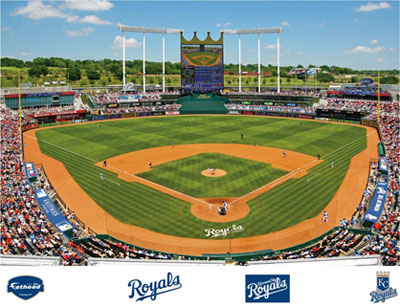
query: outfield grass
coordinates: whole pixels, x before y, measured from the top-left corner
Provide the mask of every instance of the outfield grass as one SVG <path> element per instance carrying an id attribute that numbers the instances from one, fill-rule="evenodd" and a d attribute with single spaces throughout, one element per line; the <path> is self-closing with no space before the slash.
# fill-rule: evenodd
<path id="1" fill-rule="evenodd" d="M 249 160 L 217 153 L 204 153 L 156 166 L 150 171 L 145 172 L 137 175 L 143 178 L 197 198 L 224 197 L 237 197 L 248 193 L 288 173 L 287 171 L 274 168 L 269 164 Z M 226 171 L 226 175 L 219 177 L 206 177 L 200 173 L 207 168 L 217 168 Z"/>
<path id="2" fill-rule="evenodd" d="M 100 129 L 97 122 L 88 124 L 41 130 L 36 133 L 42 151 L 64 163 L 68 171 L 87 193 L 101 206 L 120 221 L 163 233 L 186 237 L 205 238 L 204 228 L 227 228 L 233 223 L 214 223 L 201 220 L 191 214 L 189 204 L 158 191 L 137 183 L 129 183 L 118 179 L 113 172 L 103 171 L 106 181 L 99 181 L 99 169 L 95 163 L 111 157 L 136 150 L 169 145 L 173 142 L 177 144 L 204 143 L 225 143 L 252 144 L 255 140 L 259 146 L 267 146 L 296 151 L 314 156 L 320 154 L 324 162 L 310 170 L 304 178 L 292 179 L 261 195 L 249 203 L 251 210 L 250 215 L 234 223 L 241 226 L 246 230 L 235 234 L 231 237 L 245 237 L 267 233 L 288 227 L 320 213 L 333 197 L 347 172 L 351 157 L 366 148 L 366 128 L 344 125 L 340 125 L 311 121 L 301 121 L 278 118 L 219 116 L 192 116 L 190 117 L 171 117 L 147 118 L 102 122 Z M 329 165 L 331 160 L 335 160 L 335 167 L 332 171 Z M 244 134 L 244 140 L 240 140 L 240 134 Z"/>

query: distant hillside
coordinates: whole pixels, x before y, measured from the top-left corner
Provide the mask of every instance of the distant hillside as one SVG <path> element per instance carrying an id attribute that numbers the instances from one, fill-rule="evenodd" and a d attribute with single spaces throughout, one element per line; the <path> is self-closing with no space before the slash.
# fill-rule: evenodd
<path id="1" fill-rule="evenodd" d="M 2 87 L 12 87 L 17 85 L 17 69 L 21 70 L 21 81 L 41 85 L 45 82 L 69 83 L 75 86 L 103 86 L 122 83 L 122 60 L 105 59 L 101 60 L 75 60 L 51 57 L 52 58 L 36 58 L 31 61 L 26 61 L 10 58 L 1 58 L 1 77 Z M 363 78 L 369 78 L 376 80 L 378 72 L 369 70 L 355 70 L 343 67 L 322 65 L 318 76 L 307 76 L 307 86 L 321 86 L 325 86 L 331 83 L 357 83 Z M 142 60 L 134 60 L 126 62 L 126 81 L 138 84 L 142 84 Z M 162 63 L 146 61 L 146 84 L 162 84 Z M 304 86 L 304 75 L 296 77 L 287 73 L 294 68 L 304 68 L 300 64 L 296 67 L 290 66 L 281 67 L 281 86 Z M 180 86 L 180 62 L 175 63 L 165 62 L 167 86 Z M 243 74 L 242 81 L 243 86 L 255 86 L 258 81 L 257 70 L 258 64 L 241 65 Z M 262 86 L 276 86 L 277 67 L 270 65 L 266 66 L 261 65 L 262 76 Z M 238 86 L 238 64 L 224 64 L 225 86 Z M 399 84 L 399 70 L 386 70 L 381 72 L 381 84 Z M 314 68 L 314 65 L 310 65 L 306 68 Z"/>

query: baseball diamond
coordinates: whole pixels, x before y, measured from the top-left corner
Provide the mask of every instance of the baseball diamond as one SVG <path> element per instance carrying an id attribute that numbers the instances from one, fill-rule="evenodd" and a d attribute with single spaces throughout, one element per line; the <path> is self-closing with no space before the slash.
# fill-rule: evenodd
<path id="1" fill-rule="evenodd" d="M 233 221 L 244 230 L 232 234 L 232 252 L 243 252 L 287 247 L 306 241 L 329 230 L 341 217 L 349 214 L 357 204 L 368 176 L 368 168 L 364 166 L 353 170 L 354 163 L 367 165 L 370 158 L 376 155 L 377 133 L 373 128 L 345 124 L 263 117 L 224 116 L 191 116 L 147 118 L 103 121 L 101 129 L 97 129 L 97 123 L 71 125 L 25 132 L 27 159 L 42 163 L 48 176 L 60 195 L 87 224 L 98 233 L 107 233 L 127 242 L 134 242 L 140 246 L 163 251 L 199 255 L 209 252 L 225 252 L 224 237 L 207 238 L 205 229 L 222 229 L 230 227 Z M 206 178 L 199 173 L 210 166 L 226 170 L 228 175 L 218 178 Z M 167 153 L 192 146 L 207 146 L 212 152 L 203 149 L 169 158 Z M 227 216 L 218 216 L 217 208 L 225 198 L 229 205 Z M 322 225 L 318 222 L 325 208 L 337 208 L 330 211 L 330 221 Z M 211 181 L 225 180 L 232 173 L 232 190 L 227 182 L 220 186 Z M 335 160 L 335 168 L 331 170 L 329 162 Z M 147 165 L 151 160 L 154 169 L 148 170 Z M 203 179 L 206 183 L 202 187 L 198 185 Z M 101 171 L 105 180 L 98 179 Z M 349 186 L 344 183 L 349 180 L 353 181 Z M 105 159 L 108 163 L 106 167 L 102 166 Z M 225 147 L 226 153 L 218 146 Z M 285 150 L 287 157 L 281 156 Z"/>

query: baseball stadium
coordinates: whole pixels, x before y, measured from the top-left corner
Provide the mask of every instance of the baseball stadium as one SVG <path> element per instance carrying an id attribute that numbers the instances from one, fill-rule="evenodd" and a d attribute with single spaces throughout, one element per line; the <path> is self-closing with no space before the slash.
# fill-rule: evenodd
<path id="1" fill-rule="evenodd" d="M 239 87 L 229 89 L 224 82 L 224 36 L 229 35 L 276 35 L 278 47 L 283 28 L 221 30 L 219 39 L 212 39 L 209 33 L 203 41 L 194 33 L 191 39 L 180 29 L 162 29 L 119 26 L 125 47 L 125 35 L 130 32 L 143 33 L 143 83 L 139 86 L 125 81 L 125 48 L 123 52 L 123 84 L 118 88 L 107 88 L 97 91 L 66 87 L 50 88 L 21 87 L 4 91 L 1 111 L 2 163 L 1 177 L 2 201 L 1 262 L 22 264 L 37 258 L 37 262 L 49 260 L 58 265 L 89 265 L 104 258 L 109 261 L 145 259 L 157 261 L 216 261 L 240 264 L 326 258 L 363 260 L 370 264 L 399 265 L 400 208 L 399 203 L 399 96 L 372 80 L 364 77 L 358 87 L 288 89 L 281 87 L 279 75 L 279 46 L 277 56 L 277 85 L 272 89 L 261 88 L 260 79 L 254 89 L 242 87 L 239 57 Z M 145 33 L 180 34 L 181 87 L 157 89 L 145 83 Z"/>

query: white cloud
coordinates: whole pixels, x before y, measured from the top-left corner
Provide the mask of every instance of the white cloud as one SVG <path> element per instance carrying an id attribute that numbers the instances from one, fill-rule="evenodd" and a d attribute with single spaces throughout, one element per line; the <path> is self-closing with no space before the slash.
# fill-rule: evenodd
<path id="1" fill-rule="evenodd" d="M 375 61 L 379 63 L 382 63 L 386 61 L 386 59 L 382 58 L 376 58 Z"/>
<path id="2" fill-rule="evenodd" d="M 369 3 L 366 5 L 362 5 L 355 10 L 357 12 L 367 12 L 376 10 L 387 9 L 391 8 L 391 6 L 386 2 L 382 2 L 378 4 L 374 3 Z"/>
<path id="3" fill-rule="evenodd" d="M 64 6 L 68 8 L 73 10 L 84 11 L 106 11 L 114 7 L 114 4 L 107 0 L 92 0 L 78 1 L 74 1 L 68 0 L 70 1 L 65 1 L 65 2 Z"/>
<path id="4" fill-rule="evenodd" d="M 217 23 L 216 26 L 218 28 L 231 26 L 233 24 L 230 22 L 226 22 L 224 23 Z"/>
<path id="5" fill-rule="evenodd" d="M 378 41 L 375 39 L 372 40 L 368 43 L 373 44 L 378 44 Z"/>
<path id="6" fill-rule="evenodd" d="M 393 48 L 389 48 L 389 51 L 394 52 L 396 50 Z"/>
<path id="7" fill-rule="evenodd" d="M 1 31 L 4 32 L 11 32 L 12 30 L 12 28 L 7 26 L 5 26 L 1 28 Z"/>
<path id="8" fill-rule="evenodd" d="M 279 24 L 282 26 L 290 26 L 290 23 L 286 21 L 282 22 Z"/>
<path id="9" fill-rule="evenodd" d="M 128 48 L 138 48 L 142 45 L 136 39 L 132 38 L 128 39 L 125 39 L 125 47 Z M 111 48 L 114 49 L 122 49 L 122 36 L 116 36 L 114 40 L 113 44 Z"/>
<path id="10" fill-rule="evenodd" d="M 270 50 L 276 50 L 277 48 L 277 44 L 270 44 L 272 45 L 267 45 L 263 48 Z"/>
<path id="11" fill-rule="evenodd" d="M 25 16 L 29 18 L 34 20 L 38 20 L 46 18 L 61 18 L 65 19 L 70 22 L 77 21 L 77 16 L 72 15 L 63 13 L 58 9 L 50 5 L 43 4 L 41 1 L 29 1 L 25 7 L 18 7 L 11 12 L 11 16 Z"/>
<path id="12" fill-rule="evenodd" d="M 373 48 L 372 48 L 365 46 L 356 46 L 356 47 L 350 50 L 345 50 L 344 53 L 350 54 L 367 53 L 378 53 L 385 50 L 385 47 L 377 46 Z"/>
<path id="13" fill-rule="evenodd" d="M 73 16 L 69 16 L 67 19 L 68 22 L 77 22 L 79 21 L 79 17 L 75 15 L 71 15 Z"/>
<path id="14" fill-rule="evenodd" d="M 354 23 L 358 23 L 360 20 L 357 18 L 356 18 L 351 21 Z"/>
<path id="15" fill-rule="evenodd" d="M 113 24 L 111 22 L 106 20 L 102 20 L 102 19 L 95 15 L 87 15 L 79 20 L 80 23 L 87 23 L 97 25 L 109 25 Z"/>
<path id="16" fill-rule="evenodd" d="M 25 57 L 30 56 L 34 53 L 28 52 L 22 52 L 21 51 L 20 56 Z"/>
<path id="17" fill-rule="evenodd" d="M 89 27 L 78 30 L 65 30 L 64 32 L 67 36 L 75 38 L 76 37 L 83 37 L 88 36 L 92 31 L 93 33 L 94 29 L 90 27 Z"/>

